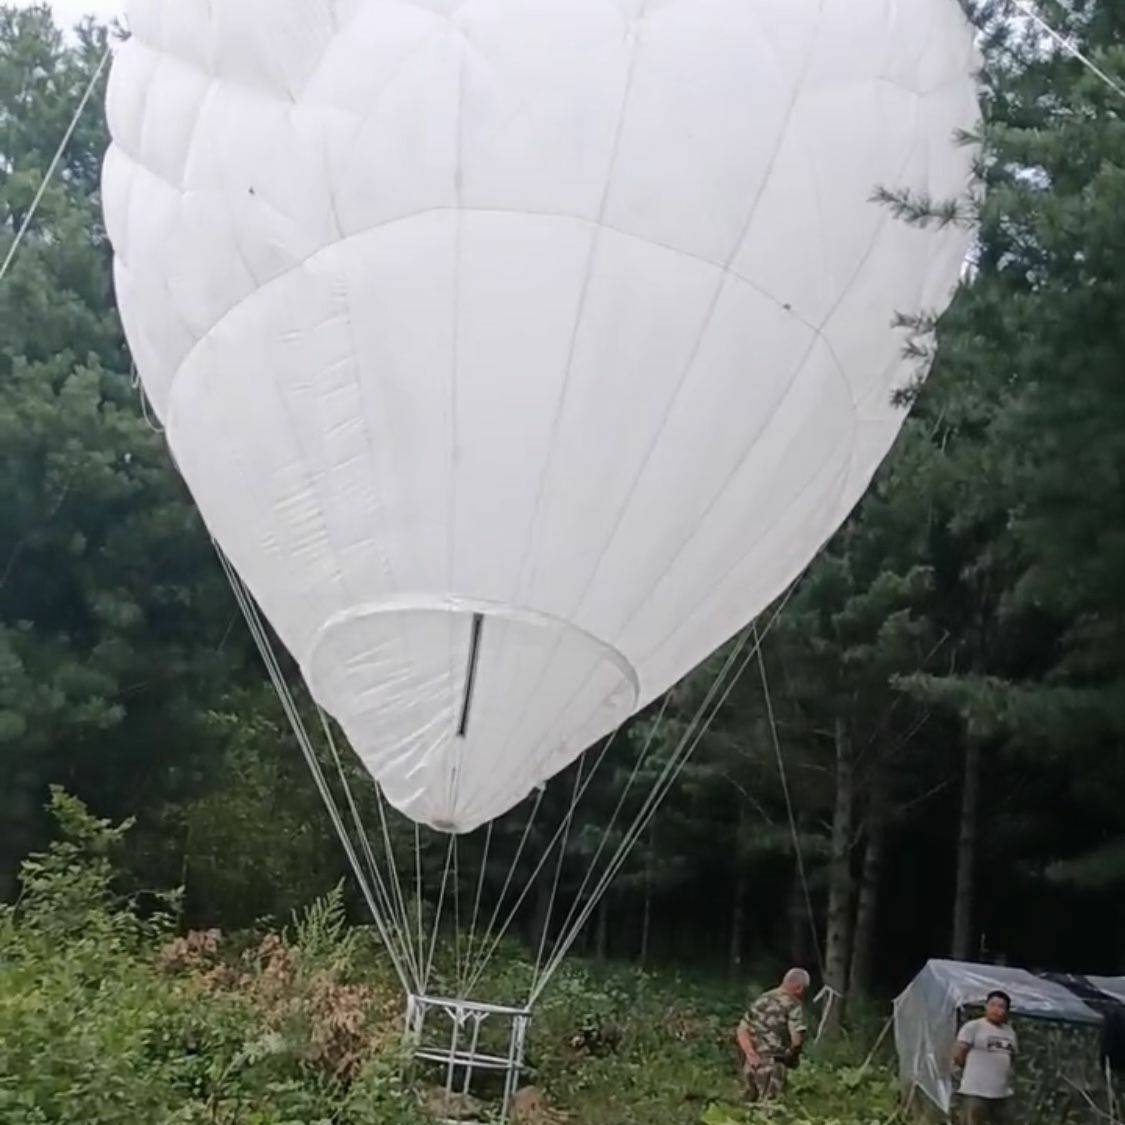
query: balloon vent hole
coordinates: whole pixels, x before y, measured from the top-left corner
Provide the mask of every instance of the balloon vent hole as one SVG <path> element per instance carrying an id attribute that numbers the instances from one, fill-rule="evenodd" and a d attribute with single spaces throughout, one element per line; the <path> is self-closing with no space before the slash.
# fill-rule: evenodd
<path id="1" fill-rule="evenodd" d="M 458 728 L 458 737 L 465 738 L 467 733 L 479 659 L 484 617 L 479 613 L 474 613 L 472 619 L 470 645 L 463 700 Z"/>

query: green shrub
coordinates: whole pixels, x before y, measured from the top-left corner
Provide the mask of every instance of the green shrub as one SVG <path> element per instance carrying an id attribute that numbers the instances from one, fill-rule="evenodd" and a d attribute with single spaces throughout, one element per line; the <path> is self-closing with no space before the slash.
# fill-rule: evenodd
<path id="1" fill-rule="evenodd" d="M 386 1032 L 387 995 L 348 976 L 367 935 L 345 928 L 339 893 L 311 907 L 287 934 L 266 936 L 233 961 L 224 960 L 223 938 L 216 932 L 175 937 L 171 919 L 176 897 L 156 896 L 145 913 L 115 893 L 112 855 L 129 826 L 97 820 L 75 799 L 55 791 L 51 806 L 60 830 L 60 840 L 23 864 L 19 902 L 0 911 L 0 1119 L 7 1125 L 149 1125 L 202 1122 L 247 1125 L 406 1125 L 419 1120 L 413 1097 L 402 1084 L 400 1060 Z"/>

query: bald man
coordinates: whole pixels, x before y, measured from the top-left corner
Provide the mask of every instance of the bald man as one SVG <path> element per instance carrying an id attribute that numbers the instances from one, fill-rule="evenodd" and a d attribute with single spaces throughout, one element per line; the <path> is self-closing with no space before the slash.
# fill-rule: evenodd
<path id="1" fill-rule="evenodd" d="M 788 1066 L 795 1064 L 807 1030 L 802 1002 L 810 983 L 810 976 L 804 969 L 794 968 L 788 971 L 778 987 L 763 994 L 750 1007 L 738 1024 L 737 1039 L 743 1058 L 743 1072 L 750 1101 L 766 1102 L 778 1098 L 784 1091 Z"/>

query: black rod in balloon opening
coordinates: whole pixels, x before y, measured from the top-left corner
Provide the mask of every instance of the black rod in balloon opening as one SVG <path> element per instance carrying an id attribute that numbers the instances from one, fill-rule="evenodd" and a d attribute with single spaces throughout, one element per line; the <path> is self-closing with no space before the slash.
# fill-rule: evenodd
<path id="1" fill-rule="evenodd" d="M 472 619 L 472 624 L 469 655 L 464 694 L 458 732 L 458 737 L 462 738 L 466 737 L 476 677 L 484 619 L 483 614 L 475 613 Z"/>

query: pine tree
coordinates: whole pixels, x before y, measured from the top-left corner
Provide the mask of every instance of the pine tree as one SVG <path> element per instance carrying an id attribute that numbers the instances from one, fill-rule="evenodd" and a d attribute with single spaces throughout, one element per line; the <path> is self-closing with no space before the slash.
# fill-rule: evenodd
<path id="1" fill-rule="evenodd" d="M 0 290 L 0 741 L 7 779 L 1 790 L 0 891 L 37 832 L 48 779 L 78 787 L 104 812 L 133 809 L 185 783 L 204 710 L 225 688 L 227 669 L 216 651 L 232 612 L 187 493 L 170 469 L 164 442 L 139 412 L 120 326 L 113 308 L 109 253 L 101 223 L 98 183 L 107 134 L 97 98 L 82 119 Z M 74 45 L 64 42 L 45 8 L 0 8 L 0 168 L 0 251 L 6 253 L 105 48 L 105 33 L 87 25 Z"/>

